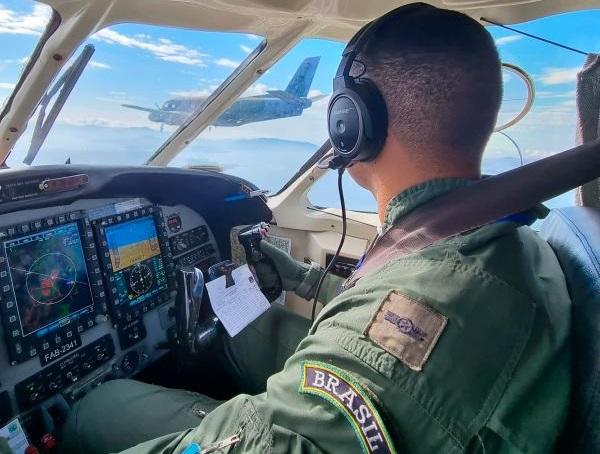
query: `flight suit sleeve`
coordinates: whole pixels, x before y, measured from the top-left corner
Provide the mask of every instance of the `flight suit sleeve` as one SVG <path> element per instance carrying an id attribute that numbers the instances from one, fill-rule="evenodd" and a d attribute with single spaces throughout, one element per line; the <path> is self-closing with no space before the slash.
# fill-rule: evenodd
<path id="1" fill-rule="evenodd" d="M 254 265 L 261 286 L 268 288 L 274 287 L 279 279 L 284 290 L 295 292 L 300 297 L 309 300 L 313 299 L 320 279 L 324 271 L 322 267 L 315 263 L 307 264 L 293 258 L 290 254 L 263 240 L 260 244 L 261 251 L 271 259 L 274 267 L 260 262 Z M 326 304 L 337 296 L 345 279 L 329 273 L 324 280 L 319 296 L 319 302 Z"/>
<path id="2" fill-rule="evenodd" d="M 256 453 L 304 453 L 343 452 L 349 454 L 365 452 L 396 452 L 383 410 L 376 396 L 377 390 L 388 387 L 381 376 L 368 368 L 336 343 L 339 331 L 330 326 L 303 340 L 295 354 L 287 361 L 283 370 L 269 378 L 266 392 L 255 396 L 240 395 L 225 403 L 209 414 L 198 427 L 182 433 L 153 440 L 130 449 L 125 453 L 182 453 L 191 444 L 196 443 L 203 447 L 236 434 L 242 438 L 231 452 Z"/>

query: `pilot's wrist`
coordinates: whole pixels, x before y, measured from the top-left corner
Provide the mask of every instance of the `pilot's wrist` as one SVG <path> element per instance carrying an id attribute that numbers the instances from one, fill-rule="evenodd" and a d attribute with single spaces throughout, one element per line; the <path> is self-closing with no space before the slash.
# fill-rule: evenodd
<path id="1" fill-rule="evenodd" d="M 316 288 L 323 272 L 323 268 L 319 264 L 315 262 L 311 262 L 310 267 L 306 271 L 304 277 L 296 289 L 295 293 L 302 298 L 309 300 L 313 298 L 316 291 Z"/>

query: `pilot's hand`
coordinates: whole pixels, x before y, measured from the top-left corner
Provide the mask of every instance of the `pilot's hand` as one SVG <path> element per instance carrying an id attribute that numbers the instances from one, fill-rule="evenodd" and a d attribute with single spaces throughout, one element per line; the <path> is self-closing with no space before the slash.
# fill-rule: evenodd
<path id="1" fill-rule="evenodd" d="M 1 436 L 0 437 L 0 454 L 10 454 L 13 452 L 12 449 L 11 449 L 7 439 Z"/>
<path id="2" fill-rule="evenodd" d="M 317 265 L 308 265 L 296 260 L 289 254 L 266 241 L 262 240 L 260 244 L 261 251 L 272 260 L 275 270 L 266 264 L 262 263 L 256 263 L 255 268 L 258 279 L 262 287 L 271 287 L 275 286 L 278 278 L 280 278 L 284 290 L 289 291 L 294 291 L 299 296 L 306 299 L 312 298 L 316 289 L 317 284 L 321 274 L 321 267 Z"/>

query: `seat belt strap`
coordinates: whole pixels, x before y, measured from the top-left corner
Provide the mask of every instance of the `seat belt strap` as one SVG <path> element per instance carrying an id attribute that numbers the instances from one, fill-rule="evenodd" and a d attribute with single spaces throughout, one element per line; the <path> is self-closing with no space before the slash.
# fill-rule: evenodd
<path id="1" fill-rule="evenodd" d="M 439 241 L 465 233 L 509 216 L 527 211 L 540 203 L 592 180 L 600 176 L 600 138 L 590 142 L 512 170 L 480 180 L 471 185 L 454 190 L 449 193 L 434 199 L 412 211 L 377 239 L 364 258 L 361 265 L 345 283 L 344 288 L 352 287 L 358 279 L 374 272 L 388 262 L 425 248 Z"/>

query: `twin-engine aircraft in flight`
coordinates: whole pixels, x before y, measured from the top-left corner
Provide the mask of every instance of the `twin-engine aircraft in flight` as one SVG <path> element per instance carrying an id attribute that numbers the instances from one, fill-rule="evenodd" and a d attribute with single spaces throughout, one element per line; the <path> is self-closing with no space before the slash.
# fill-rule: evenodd
<path id="1" fill-rule="evenodd" d="M 327 95 L 307 96 L 321 57 L 308 57 L 301 63 L 285 90 L 272 90 L 260 95 L 244 97 L 237 100 L 214 121 L 213 126 L 238 126 L 250 123 L 282 118 L 298 116 L 314 102 L 323 98 Z M 122 103 L 123 107 L 149 112 L 148 118 L 150 121 L 168 125 L 181 125 L 192 114 L 200 109 L 208 97 L 179 97 L 165 101 L 161 108 L 150 108 Z"/>

